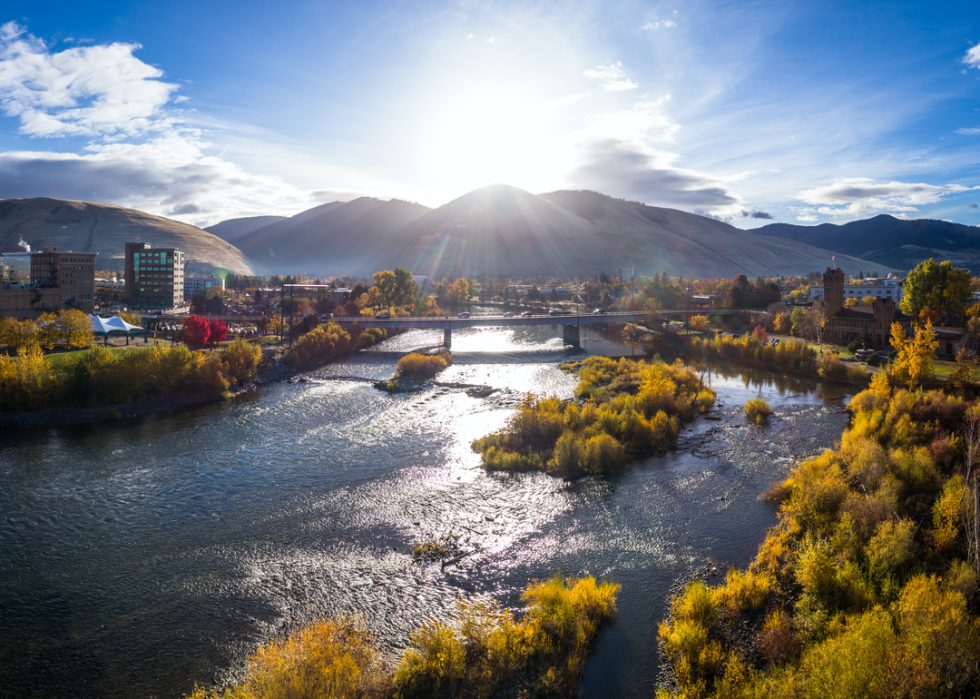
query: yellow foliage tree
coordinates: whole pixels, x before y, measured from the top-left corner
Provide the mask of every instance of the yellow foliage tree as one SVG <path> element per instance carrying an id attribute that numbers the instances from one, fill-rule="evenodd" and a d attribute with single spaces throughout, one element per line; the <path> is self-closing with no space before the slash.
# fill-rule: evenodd
<path id="1" fill-rule="evenodd" d="M 936 357 L 936 353 L 939 343 L 935 336 L 931 323 L 918 327 L 914 338 L 909 338 L 899 323 L 892 323 L 891 343 L 898 355 L 889 371 L 889 376 L 894 383 L 905 384 L 911 389 L 916 387 L 932 376 L 932 368 L 931 363 Z"/>
<path id="2" fill-rule="evenodd" d="M 709 328 L 709 320 L 707 316 L 701 315 L 697 315 L 690 318 L 689 324 L 691 329 L 698 332 L 706 332 Z"/>
<path id="3" fill-rule="evenodd" d="M 65 342 L 67 348 L 82 348 L 92 345 L 92 325 L 88 315 L 77 309 L 65 309 L 59 312 L 56 324 L 60 336 Z"/>
<path id="4" fill-rule="evenodd" d="M 465 303 L 469 300 L 471 293 L 470 286 L 468 280 L 464 278 L 460 278 L 452 283 L 447 291 L 447 301 L 452 304 L 460 304 Z"/>

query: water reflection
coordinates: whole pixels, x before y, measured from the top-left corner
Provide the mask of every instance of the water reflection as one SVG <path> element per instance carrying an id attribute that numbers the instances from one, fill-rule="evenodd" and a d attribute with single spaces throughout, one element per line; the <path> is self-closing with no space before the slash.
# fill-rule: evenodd
<path id="1" fill-rule="evenodd" d="M 719 421 L 699 421 L 682 433 L 679 451 L 604 479 L 557 480 L 542 474 L 487 474 L 468 445 L 472 439 L 500 427 L 511 413 L 514 398 L 529 390 L 571 397 L 577 380 L 556 368 L 569 355 L 553 327 L 508 330 L 474 329 L 454 333 L 455 362 L 444 381 L 488 385 L 500 390 L 483 400 L 446 387 L 392 396 L 342 376 L 388 377 L 401 351 L 433 344 L 434 333 L 411 332 L 315 373 L 310 383 L 274 385 L 231 403 L 115 424 L 18 431 L 5 435 L 0 458 L 0 686 L 9 696 L 181 696 L 197 681 L 216 681 L 233 675 L 256 643 L 319 616 L 361 613 L 394 652 L 421 620 L 441 612 L 460 594 L 491 594 L 514 606 L 526 581 L 562 572 L 610 576 L 623 584 L 618 622 L 587 669 L 585 696 L 649 696 L 657 673 L 656 623 L 662 616 L 669 586 L 682 572 L 707 560 L 745 564 L 773 519 L 773 511 L 756 496 L 797 457 L 819 451 L 837 439 L 847 417 L 826 405 L 818 389 L 713 371 L 710 379 L 720 395 Z M 411 562 L 413 545 L 451 532 L 459 535 L 467 556 L 446 569 Z M 771 428 L 747 427 L 739 412 L 745 396 L 761 392 L 777 410 Z"/>

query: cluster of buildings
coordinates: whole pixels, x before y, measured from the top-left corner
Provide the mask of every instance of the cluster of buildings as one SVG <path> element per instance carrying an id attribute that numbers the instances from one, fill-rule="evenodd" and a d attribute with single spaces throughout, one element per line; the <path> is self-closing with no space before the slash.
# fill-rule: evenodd
<path id="1" fill-rule="evenodd" d="M 19 319 L 36 318 L 43 314 L 67 308 L 75 308 L 90 314 L 95 310 L 97 292 L 119 292 L 124 302 L 139 308 L 171 308 L 183 305 L 186 297 L 214 288 L 224 289 L 223 277 L 185 275 L 185 254 L 176 248 L 155 248 L 142 240 L 126 243 L 123 280 L 117 281 L 95 278 L 97 253 L 60 252 L 54 247 L 47 247 L 38 252 L 24 251 L 0 252 L 0 315 Z"/>

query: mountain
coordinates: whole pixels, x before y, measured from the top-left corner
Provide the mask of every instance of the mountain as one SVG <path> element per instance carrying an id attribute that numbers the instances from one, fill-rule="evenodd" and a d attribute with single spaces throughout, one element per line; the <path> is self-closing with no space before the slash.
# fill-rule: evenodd
<path id="1" fill-rule="evenodd" d="M 805 226 L 777 223 L 755 229 L 755 233 L 785 240 L 805 243 L 870 260 L 879 267 L 888 266 L 901 270 L 909 270 L 922 261 L 931 257 L 941 260 L 950 260 L 958 267 L 980 269 L 980 228 L 935 220 L 901 220 L 889 215 L 880 215 L 873 218 L 840 225 L 827 223 L 816 226 Z M 865 273 L 872 270 L 865 266 Z"/>
<path id="2" fill-rule="evenodd" d="M 403 227 L 429 211 L 428 207 L 400 200 L 383 201 L 366 196 L 349 202 L 331 202 L 260 228 L 235 239 L 235 244 L 251 259 L 275 272 L 290 273 L 368 275 L 380 269 Z"/>
<path id="3" fill-rule="evenodd" d="M 203 229 L 208 232 L 228 242 L 232 242 L 236 239 L 261 228 L 283 220 L 287 217 L 282 216 L 267 215 L 227 220 Z"/>
<path id="4" fill-rule="evenodd" d="M 537 196 L 507 185 L 494 185 L 469 193 L 416 219 L 392 236 L 390 252 L 380 258 L 379 269 L 397 264 L 430 277 L 459 274 L 520 277 L 535 276 L 567 277 L 602 272 L 617 273 L 620 268 L 634 268 L 638 275 L 662 271 L 672 275 L 732 277 L 742 272 L 751 277 L 798 274 L 824 270 L 830 263 L 831 253 L 808 244 L 759 235 L 708 217 L 621 200 L 591 191 L 559 191 Z M 838 254 L 837 262 L 848 274 L 869 268 L 872 262 Z"/>
<path id="5" fill-rule="evenodd" d="M 252 266 L 238 248 L 203 230 L 190 225 L 135 210 L 104 204 L 39 197 L 40 198 L 0 200 L 0 249 L 16 248 L 25 242 L 35 250 L 48 246 L 81 252 L 97 252 L 96 269 L 122 270 L 126 242 L 137 239 L 145 241 L 156 247 L 177 247 L 185 253 L 190 273 L 207 273 L 219 269 L 245 274 L 254 274 Z"/>

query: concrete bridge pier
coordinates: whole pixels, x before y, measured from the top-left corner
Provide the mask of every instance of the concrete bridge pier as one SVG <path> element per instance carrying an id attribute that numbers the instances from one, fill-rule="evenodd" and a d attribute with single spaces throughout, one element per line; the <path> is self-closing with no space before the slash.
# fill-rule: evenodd
<path id="1" fill-rule="evenodd" d="M 580 348 L 580 330 L 579 326 L 571 325 L 563 325 L 563 340 L 564 344 L 572 346 L 576 348 Z"/>
<path id="2" fill-rule="evenodd" d="M 451 344 L 452 332 L 451 328 L 444 328 L 444 336 L 443 345 L 447 350 L 451 349 Z"/>

